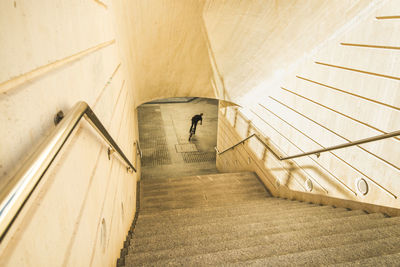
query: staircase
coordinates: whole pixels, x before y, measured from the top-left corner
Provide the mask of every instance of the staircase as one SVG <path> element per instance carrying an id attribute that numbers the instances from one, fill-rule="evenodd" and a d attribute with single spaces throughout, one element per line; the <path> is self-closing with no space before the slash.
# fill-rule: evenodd
<path id="1" fill-rule="evenodd" d="M 227 173 L 179 178 L 142 180 L 141 199 L 139 217 L 136 224 L 132 226 L 117 266 L 147 266 L 238 265 L 242 266 L 323 265 L 363 266 L 394 265 L 400 264 L 400 221 L 399 217 L 389 218 L 380 213 L 368 214 L 360 210 L 350 210 L 271 197 L 253 173 Z"/>

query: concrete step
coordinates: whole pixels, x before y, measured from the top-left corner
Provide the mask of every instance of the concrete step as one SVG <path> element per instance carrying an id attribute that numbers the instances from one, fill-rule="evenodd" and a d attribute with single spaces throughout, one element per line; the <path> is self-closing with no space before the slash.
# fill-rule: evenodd
<path id="1" fill-rule="evenodd" d="M 252 185 L 261 184 L 260 181 L 252 176 L 247 177 L 228 177 L 217 179 L 214 178 L 205 180 L 200 178 L 194 179 L 190 179 L 177 182 L 170 182 L 166 181 L 162 182 L 148 184 L 142 181 L 142 185 L 146 192 L 157 192 L 171 190 L 185 190 L 193 188 L 198 187 L 202 188 L 210 186 L 224 186 L 233 185 L 231 186 L 240 185 Z"/>
<path id="2" fill-rule="evenodd" d="M 238 172 L 234 173 L 223 173 L 204 175 L 198 176 L 200 175 L 182 177 L 166 178 L 157 179 L 155 178 L 149 179 L 145 179 L 141 180 L 144 186 L 155 184 L 154 185 L 160 184 L 171 183 L 187 182 L 190 183 L 201 181 L 215 181 L 227 179 L 252 179 L 257 181 L 258 179 L 256 175 L 252 172 Z"/>
<path id="3" fill-rule="evenodd" d="M 190 217 L 188 216 L 196 217 L 200 215 L 207 214 L 211 214 L 214 212 L 221 212 L 221 213 L 225 211 L 230 213 L 234 212 L 238 212 L 246 210 L 258 210 L 260 207 L 266 211 L 273 206 L 280 206 L 283 208 L 294 205 L 295 203 L 300 206 L 306 206 L 310 205 L 309 203 L 294 201 L 289 201 L 282 199 L 267 197 L 268 198 L 259 199 L 238 203 L 224 203 L 224 205 L 212 206 L 208 206 L 192 208 L 191 207 L 171 210 L 153 212 L 142 207 L 141 206 L 140 213 L 142 219 L 149 219 L 154 218 L 160 216 L 164 218 L 167 217 L 174 217 L 178 218 L 179 216 Z"/>
<path id="4" fill-rule="evenodd" d="M 301 236 L 284 239 L 274 243 L 270 242 L 266 236 L 260 236 L 249 238 L 237 239 L 220 243 L 210 243 L 204 246 L 197 244 L 193 244 L 189 246 L 157 251 L 150 251 L 135 253 L 130 253 L 129 257 L 129 261 L 136 264 L 153 263 L 158 262 L 158 264 L 164 263 L 168 259 L 181 258 L 191 256 L 196 256 L 203 259 L 203 254 L 210 254 L 211 252 L 212 257 L 222 258 L 224 263 L 237 262 L 286 254 L 295 253 L 302 251 L 312 250 L 368 241 L 396 236 L 400 236 L 400 229 L 397 225 L 378 229 L 369 229 L 361 231 L 319 236 L 311 236 L 307 238 Z"/>
<path id="5" fill-rule="evenodd" d="M 254 235 L 248 232 L 239 230 L 234 233 L 221 233 L 221 236 L 218 236 L 219 232 L 212 235 L 207 235 L 207 232 L 203 232 L 202 237 L 208 238 L 208 240 L 204 239 L 206 241 L 211 241 L 205 244 L 206 247 L 210 243 L 214 244 L 219 243 L 223 241 L 239 240 L 243 239 L 256 238 L 262 237 L 265 242 L 266 237 L 271 238 L 274 234 L 267 236 L 257 233 Z M 299 223 L 310 222 L 314 221 L 318 219 L 322 220 L 334 218 L 335 216 L 344 218 L 345 217 L 357 216 L 359 215 L 366 214 L 361 211 L 347 211 L 337 213 L 320 215 L 318 218 L 309 217 L 305 217 L 299 218 Z M 299 235 L 302 237 L 316 236 L 312 234 L 316 232 L 316 235 L 323 235 L 326 233 L 323 231 L 310 231 L 310 234 L 306 235 L 308 229 L 302 229 L 297 232 L 283 232 L 283 236 L 276 234 L 277 238 L 272 241 L 274 242 L 285 239 L 286 235 L 289 235 L 289 240 L 290 240 Z M 140 243 L 150 242 L 151 239 L 158 243 L 162 243 L 166 242 L 170 239 L 172 233 L 168 233 L 163 237 L 159 235 L 156 239 L 154 236 L 148 237 L 139 237 L 137 241 L 135 238 L 132 241 L 132 247 L 135 246 L 134 243 L 138 242 L 139 250 L 143 250 L 140 247 Z M 187 240 L 188 245 L 184 245 L 187 246 L 200 245 L 198 238 L 192 240 L 194 241 Z"/>
<path id="6" fill-rule="evenodd" d="M 217 194 L 215 195 L 223 194 L 227 192 L 248 192 L 246 191 L 257 189 L 264 192 L 268 192 L 258 183 L 253 183 L 251 184 L 242 185 L 234 184 L 221 184 L 215 185 L 215 184 L 207 186 L 200 187 L 192 187 L 183 189 L 165 190 L 159 191 L 143 192 L 142 198 L 143 200 L 150 199 L 159 199 L 167 197 L 177 197 L 191 195 L 196 195 L 206 193 L 212 195 Z"/>
<path id="7" fill-rule="evenodd" d="M 267 222 L 246 224 L 220 225 L 214 225 L 199 227 L 190 227 L 179 229 L 179 231 L 167 232 L 151 235 L 144 235 L 138 236 L 134 234 L 129 250 L 137 251 L 156 250 L 167 249 L 173 247 L 184 246 L 198 243 L 206 245 L 211 243 L 247 237 L 263 235 L 265 236 L 270 235 L 287 232 L 302 231 L 315 231 L 315 229 L 324 229 L 323 233 L 337 233 L 337 231 L 351 231 L 354 229 L 366 229 L 376 227 L 380 223 L 378 219 L 384 218 L 381 214 L 372 214 L 368 215 L 357 215 L 349 217 L 336 218 L 326 219 L 322 221 L 318 219 L 299 223 L 292 221 L 287 223 L 283 220 L 275 223 Z M 358 220 L 363 220 L 363 224 L 357 224 Z M 393 222 L 387 225 L 397 224 Z"/>
<path id="8" fill-rule="evenodd" d="M 170 215 L 179 213 L 180 214 L 186 214 L 187 216 L 197 214 L 201 214 L 200 211 L 204 211 L 208 208 L 212 209 L 213 208 L 221 210 L 224 209 L 230 209 L 230 207 L 239 206 L 245 203 L 251 202 L 255 204 L 254 201 L 265 201 L 265 204 L 270 204 L 266 202 L 270 198 L 261 193 L 256 194 L 246 194 L 248 195 L 235 194 L 220 196 L 219 199 L 207 199 L 203 198 L 203 200 L 195 199 L 192 200 L 190 199 L 184 201 L 176 200 L 165 201 L 163 202 L 147 203 L 141 204 L 141 210 L 144 215 L 151 213 L 167 213 L 172 209 L 176 210 L 179 209 L 179 212 L 175 212 L 171 211 Z M 284 205 L 291 206 L 286 204 L 281 204 L 282 209 Z M 184 209 L 188 209 L 191 211 L 184 211 Z M 303 204 L 304 208 L 308 204 Z M 298 206 L 303 206 L 300 203 Z M 264 204 L 260 204 L 261 207 Z M 166 210 L 161 210 L 164 208 Z M 193 206 L 188 205 L 192 204 Z"/>
<path id="9" fill-rule="evenodd" d="M 216 174 L 214 177 L 202 176 L 189 177 L 182 179 L 178 181 L 175 180 L 171 181 L 168 178 L 163 181 L 158 181 L 158 182 L 146 180 L 141 181 L 143 188 L 149 192 L 159 190 L 176 190 L 194 187 L 195 186 L 203 187 L 209 185 L 216 185 L 239 184 L 255 184 L 260 182 L 256 177 L 252 176 L 230 176 L 220 177 Z"/>
<path id="10" fill-rule="evenodd" d="M 278 211 L 274 213 L 264 214 L 263 213 L 248 215 L 243 215 L 244 220 L 241 220 L 241 216 L 236 216 L 226 217 L 225 221 L 222 217 L 222 220 L 218 219 L 219 214 L 215 214 L 214 219 L 216 221 L 210 221 L 201 217 L 197 219 L 197 223 L 194 223 L 192 228 L 190 225 L 182 225 L 186 228 L 191 227 L 189 231 L 194 229 L 194 227 L 198 227 L 197 228 L 205 226 L 222 224 L 224 225 L 252 223 L 263 222 L 272 224 L 277 223 L 283 220 L 288 221 L 301 217 L 312 216 L 317 216 L 321 214 L 335 213 L 337 209 L 327 206 L 311 206 L 307 207 L 302 207 L 297 209 L 283 210 Z M 154 231 L 154 234 L 168 230 L 177 229 L 183 229 L 180 224 L 171 223 L 161 224 L 157 224 L 158 228 L 151 225 L 145 224 L 140 222 L 140 216 L 138 222 L 136 226 L 138 230 L 138 234 L 147 234 Z M 246 216 L 253 219 L 252 221 L 246 220 Z M 338 212 L 343 211 L 343 209 L 339 209 Z"/>
<path id="11" fill-rule="evenodd" d="M 220 188 L 215 189 L 211 187 L 206 190 L 198 189 L 197 192 L 192 192 L 172 193 L 167 195 L 159 196 L 145 196 L 145 193 L 140 202 L 144 204 L 155 202 L 177 201 L 189 199 L 214 199 L 223 198 L 227 196 L 233 197 L 240 194 L 245 195 L 259 193 L 265 196 L 269 196 L 265 190 L 259 185 L 255 185 L 257 186 L 252 186 L 236 188 L 227 189 L 223 190 L 219 189 Z"/>
<path id="12" fill-rule="evenodd" d="M 269 234 L 269 240 L 275 242 L 285 238 L 288 235 L 290 239 L 291 233 L 298 235 L 298 231 L 306 237 L 315 233 L 317 235 L 322 235 L 326 233 L 325 226 L 320 227 L 314 227 L 311 233 L 308 233 L 308 228 L 292 229 L 290 227 L 287 229 L 281 229 L 271 228 L 274 226 L 269 223 L 257 224 L 244 225 L 236 227 L 235 232 L 225 231 L 218 232 L 212 231 L 204 232 L 200 238 L 195 237 L 196 242 L 204 237 L 208 238 L 212 242 L 219 242 L 222 238 L 231 239 L 262 235 L 265 236 Z M 351 211 L 347 212 L 343 212 L 332 215 L 326 214 L 318 217 L 322 220 L 337 218 L 342 218 L 363 215 L 358 211 Z M 154 236 L 135 236 L 131 243 L 151 242 L 151 239 L 155 239 Z M 169 236 L 173 233 L 169 233 L 164 235 L 159 235 L 156 241 L 160 243 L 169 241 Z M 299 219 L 299 223 L 303 223 L 312 222 L 318 219 L 314 217 L 303 217 Z M 335 234 L 335 230 L 342 231 L 349 227 L 346 225 L 342 225 L 328 231 Z M 358 230 L 359 227 L 352 226 L 351 230 Z M 379 222 L 371 225 L 372 228 L 379 224 Z M 381 216 L 377 216 L 377 218 L 382 218 Z M 365 229 L 365 227 L 361 227 L 360 229 Z"/>
<path id="13" fill-rule="evenodd" d="M 305 217 L 320 217 L 328 214 L 331 216 L 336 216 L 331 214 L 340 213 L 338 214 L 349 212 L 345 209 L 334 209 L 333 207 L 325 206 L 311 206 L 307 207 L 303 207 L 295 209 L 283 210 L 276 211 L 275 213 L 260 213 L 237 216 L 228 216 L 219 217 L 217 213 L 213 218 L 205 218 L 201 217 L 195 218 L 191 218 L 191 220 L 184 220 L 170 223 L 166 222 L 155 224 L 142 223 L 139 218 L 136 227 L 138 231 L 138 236 L 141 234 L 147 234 L 151 232 L 155 234 L 163 233 L 165 231 L 171 232 L 178 229 L 182 230 L 182 227 L 188 228 L 192 226 L 197 227 L 222 224 L 240 224 L 262 222 L 270 223 L 271 224 L 280 223 L 280 221 L 290 221 Z M 366 213 L 360 212 L 364 214 Z"/>
<path id="14" fill-rule="evenodd" d="M 356 261 L 365 258 L 378 257 L 383 255 L 400 253 L 400 245 L 399 247 L 400 237 L 396 236 L 387 238 L 343 245 L 332 247 L 306 251 L 297 253 L 276 256 L 243 262 L 239 262 L 235 264 L 228 264 L 234 266 L 292 266 L 293 264 L 306 266 L 319 266 L 331 264 L 344 263 L 351 261 Z M 200 264 L 204 265 L 208 265 L 203 258 Z M 212 265 L 216 264 L 215 257 L 212 261 Z M 222 261 L 226 264 L 226 260 Z"/>
<path id="15" fill-rule="evenodd" d="M 146 209 L 141 209 L 142 213 L 142 218 L 151 220 L 151 218 L 160 216 L 167 217 L 175 218 L 184 217 L 197 217 L 200 215 L 205 215 L 216 213 L 222 213 L 225 211 L 229 213 L 242 212 L 249 211 L 249 212 L 262 210 L 264 212 L 268 212 L 269 210 L 286 208 L 295 207 L 305 207 L 311 205 L 317 206 L 316 204 L 294 201 L 290 202 L 268 197 L 268 198 L 240 203 L 235 203 L 229 204 L 222 206 L 217 206 L 199 207 L 195 209 L 191 208 L 177 209 L 173 210 L 161 211 L 157 213 L 151 213 L 145 210 Z"/>
<path id="16" fill-rule="evenodd" d="M 173 209 L 192 208 L 196 207 L 213 206 L 222 206 L 228 204 L 235 203 L 239 203 L 248 201 L 259 200 L 264 199 L 268 197 L 265 193 L 254 193 L 250 194 L 236 194 L 224 195 L 217 199 L 188 199 L 184 201 L 178 200 L 174 200 L 162 202 L 148 203 L 141 203 L 141 209 L 151 212 L 157 212 L 165 210 Z"/>
<path id="17" fill-rule="evenodd" d="M 319 208 L 322 206 L 315 205 L 311 205 L 307 206 L 299 205 L 294 204 L 294 207 L 288 205 L 287 209 L 283 210 L 282 209 L 283 206 L 272 207 L 267 210 L 262 208 L 255 210 L 243 210 L 239 212 L 229 212 L 229 208 L 224 212 L 222 211 L 210 213 L 205 216 L 191 216 L 186 217 L 184 216 L 164 218 L 162 221 L 154 219 L 152 220 L 141 220 L 140 216 L 137 223 L 137 227 L 144 225 L 148 228 L 153 228 L 164 227 L 168 225 L 182 226 L 187 225 L 185 226 L 200 224 L 203 222 L 208 223 L 216 222 L 224 220 L 235 220 L 233 221 L 255 217 L 265 220 L 271 220 L 284 214 L 288 214 L 291 210 L 293 213 L 292 217 L 303 212 L 312 211 L 316 210 L 311 208 Z M 320 209 L 325 210 L 327 209 L 329 214 L 333 214 L 341 212 L 346 212 L 346 209 L 337 209 L 332 212 L 333 207 L 326 206 Z M 365 213 L 362 211 L 356 211 L 363 215 Z"/>
<path id="18" fill-rule="evenodd" d="M 349 262 L 343 262 L 339 264 L 334 264 L 328 266 L 331 266 L 341 267 L 356 266 L 370 267 L 383 266 L 399 266 L 400 264 L 400 252 L 395 254 L 380 255 L 378 256 L 365 258 Z"/>
<path id="19" fill-rule="evenodd" d="M 138 220 L 130 240 L 126 245 L 123 255 L 127 266 L 150 266 L 233 265 L 275 266 L 290 265 L 327 265 L 331 264 L 354 265 L 391 264 L 397 259 L 396 255 L 400 255 L 400 217 L 386 218 L 382 213 L 367 214 L 359 210 L 355 211 L 282 199 L 272 198 L 259 181 L 254 173 L 235 173 L 163 179 L 150 179 L 142 181 L 141 194 L 141 206 Z"/>

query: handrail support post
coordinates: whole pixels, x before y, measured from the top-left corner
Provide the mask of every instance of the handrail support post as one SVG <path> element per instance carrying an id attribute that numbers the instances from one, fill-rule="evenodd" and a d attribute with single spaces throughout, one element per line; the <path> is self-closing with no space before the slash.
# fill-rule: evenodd
<path id="1" fill-rule="evenodd" d="M 110 159 L 111 161 L 111 156 L 115 151 L 112 147 L 108 147 L 107 152 L 109 161 Z"/>

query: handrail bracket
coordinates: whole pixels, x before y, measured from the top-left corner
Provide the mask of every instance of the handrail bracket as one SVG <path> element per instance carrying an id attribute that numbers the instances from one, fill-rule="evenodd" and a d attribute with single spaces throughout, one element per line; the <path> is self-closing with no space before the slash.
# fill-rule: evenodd
<path id="1" fill-rule="evenodd" d="M 110 159 L 111 161 L 111 156 L 115 151 L 112 147 L 108 147 L 107 152 L 109 161 Z"/>

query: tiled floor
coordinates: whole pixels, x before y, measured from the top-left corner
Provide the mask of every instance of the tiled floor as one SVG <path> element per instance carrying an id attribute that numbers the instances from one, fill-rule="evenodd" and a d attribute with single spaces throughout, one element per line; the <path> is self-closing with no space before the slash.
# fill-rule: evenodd
<path id="1" fill-rule="evenodd" d="M 218 107 L 218 100 L 198 98 L 189 102 L 183 103 L 168 103 L 144 104 L 138 108 L 138 112 L 140 144 L 143 153 L 142 164 L 142 179 L 163 178 L 217 173 L 215 162 L 215 150 L 217 135 Z M 191 122 L 191 117 L 200 113 L 204 113 L 202 125 L 198 124 L 196 134 L 189 143 L 188 139 Z"/>

